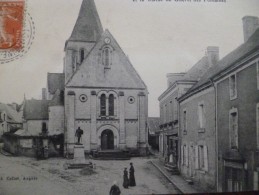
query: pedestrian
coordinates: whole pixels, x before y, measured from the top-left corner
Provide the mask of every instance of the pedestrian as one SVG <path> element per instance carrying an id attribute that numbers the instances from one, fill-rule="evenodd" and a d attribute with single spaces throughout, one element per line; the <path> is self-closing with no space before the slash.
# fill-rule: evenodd
<path id="1" fill-rule="evenodd" d="M 128 188 L 129 184 L 129 181 L 127 168 L 124 169 L 123 182 L 123 186 L 124 188 Z"/>
<path id="2" fill-rule="evenodd" d="M 120 195 L 121 193 L 121 192 L 117 184 L 117 181 L 114 181 L 112 187 L 111 187 L 109 195 Z"/>
<path id="3" fill-rule="evenodd" d="M 135 178 L 134 173 L 134 169 L 132 161 L 130 164 L 129 175 L 130 173 L 129 180 L 129 186 L 136 186 Z"/>

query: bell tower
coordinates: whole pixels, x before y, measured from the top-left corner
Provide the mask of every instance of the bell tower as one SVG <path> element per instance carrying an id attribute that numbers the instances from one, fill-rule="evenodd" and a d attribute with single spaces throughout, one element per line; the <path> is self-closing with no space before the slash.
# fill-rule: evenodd
<path id="1" fill-rule="evenodd" d="M 69 80 L 73 74 L 82 63 L 84 59 L 95 44 L 103 32 L 103 30 L 99 16 L 97 12 L 94 0 L 83 0 L 79 14 L 75 25 L 70 38 L 66 41 L 64 50 L 65 52 L 64 64 L 65 82 Z"/>

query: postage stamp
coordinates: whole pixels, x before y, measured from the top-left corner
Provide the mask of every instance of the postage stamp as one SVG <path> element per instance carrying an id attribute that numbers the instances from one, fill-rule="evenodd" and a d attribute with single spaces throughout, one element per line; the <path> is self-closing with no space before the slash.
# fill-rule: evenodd
<path id="1" fill-rule="evenodd" d="M 0 49 L 9 49 L 20 50 L 22 47 L 22 33 L 24 17 L 24 1 L 14 1 L 16 2 L 8 1 L 0 1 Z"/>
<path id="2" fill-rule="evenodd" d="M 30 15 L 26 11 L 26 7 L 25 0 L 0 0 L 0 62 L 1 64 L 9 62 L 14 60 L 22 56 L 27 52 L 31 45 L 34 38 L 34 33 L 35 31 L 34 24 Z"/>

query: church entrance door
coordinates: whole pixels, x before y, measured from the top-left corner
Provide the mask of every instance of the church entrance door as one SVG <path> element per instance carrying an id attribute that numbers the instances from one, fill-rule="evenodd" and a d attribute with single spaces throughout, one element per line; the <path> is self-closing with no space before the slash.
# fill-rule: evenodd
<path id="1" fill-rule="evenodd" d="M 101 135 L 101 149 L 104 150 L 110 150 L 114 149 L 114 135 L 112 131 L 108 129 L 106 130 L 104 130 Z"/>

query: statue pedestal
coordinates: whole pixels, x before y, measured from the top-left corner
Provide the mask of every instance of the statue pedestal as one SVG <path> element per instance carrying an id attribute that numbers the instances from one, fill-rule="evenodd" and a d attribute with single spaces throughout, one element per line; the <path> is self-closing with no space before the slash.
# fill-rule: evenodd
<path id="1" fill-rule="evenodd" d="M 84 150 L 84 146 L 82 145 L 74 145 L 74 163 L 77 164 L 84 164 L 86 163 Z"/>

